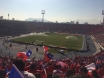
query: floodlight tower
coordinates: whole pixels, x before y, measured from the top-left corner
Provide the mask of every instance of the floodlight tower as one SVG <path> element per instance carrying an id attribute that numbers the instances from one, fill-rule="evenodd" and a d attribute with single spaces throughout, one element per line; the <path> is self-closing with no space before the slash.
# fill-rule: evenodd
<path id="1" fill-rule="evenodd" d="M 102 10 L 103 20 L 103 25 L 104 23 L 104 10 Z"/>
<path id="2" fill-rule="evenodd" d="M 8 21 L 9 19 L 9 13 L 8 15 Z"/>
<path id="3" fill-rule="evenodd" d="M 103 16 L 103 25 L 104 23 L 104 14 Z"/>
<path id="4" fill-rule="evenodd" d="M 42 17 L 42 22 L 44 22 L 44 18 L 45 10 L 43 10 L 41 11 Z"/>

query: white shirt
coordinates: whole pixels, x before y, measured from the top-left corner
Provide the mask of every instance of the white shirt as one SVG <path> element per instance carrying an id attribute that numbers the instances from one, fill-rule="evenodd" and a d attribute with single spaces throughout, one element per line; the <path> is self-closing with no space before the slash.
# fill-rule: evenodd
<path id="1" fill-rule="evenodd" d="M 61 78 L 61 77 L 63 74 L 64 73 L 60 70 L 53 70 L 53 76 L 59 76 Z"/>
<path id="2" fill-rule="evenodd" d="M 20 71 L 24 77 L 25 78 L 36 78 L 32 73 L 25 71 Z"/>

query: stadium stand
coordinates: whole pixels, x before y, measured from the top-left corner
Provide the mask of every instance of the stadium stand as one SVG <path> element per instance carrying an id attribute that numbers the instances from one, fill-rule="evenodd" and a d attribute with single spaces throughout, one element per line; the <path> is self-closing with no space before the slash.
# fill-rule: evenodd
<path id="1" fill-rule="evenodd" d="M 88 24 L 90 25 L 80 24 L 72 24 L 58 23 L 49 23 L 45 22 L 47 23 L 37 22 L 31 22 L 17 21 L 2 20 L 0 20 L 0 30 L 1 28 L 0 33 L 0 35 L 3 36 L 3 35 L 7 36 L 14 35 L 18 35 L 27 33 L 36 32 L 52 32 L 67 33 L 83 34 L 87 35 L 98 34 L 104 33 L 104 26 L 102 25 L 92 25 Z"/>
<path id="2" fill-rule="evenodd" d="M 49 62 L 47 62 L 43 59 L 42 59 L 37 60 L 33 59 L 23 61 L 25 64 L 24 72 L 25 71 L 32 73 L 36 78 L 55 78 L 56 75 L 59 78 L 72 78 L 73 75 L 74 76 L 80 76 L 80 78 L 102 78 L 104 74 L 104 51 L 101 51 L 101 52 L 95 55 L 87 56 L 77 56 L 73 58 L 60 59 L 61 63 L 66 65 L 64 67 L 60 64 L 59 64 L 57 60 L 52 60 Z M 50 23 L 34 22 L 30 22 L 16 21 L 0 20 L 0 36 L 18 36 L 22 34 L 34 32 L 52 32 L 67 33 L 82 34 L 89 35 L 93 35 L 95 38 L 97 42 L 102 43 L 103 47 L 104 39 L 104 26 L 102 25 L 92 25 L 76 24 L 72 24 L 54 23 Z M 17 57 L 9 56 L 2 56 L 1 54 L 0 59 L 0 72 L 6 71 L 6 76 L 4 72 L 4 78 L 7 77 L 9 77 L 9 73 L 11 70 L 12 65 L 15 60 L 22 60 L 18 58 Z M 90 72 L 84 67 L 90 64 L 93 63 L 95 64 L 95 69 L 91 72 Z M 33 77 L 29 77 L 27 78 L 31 78 Z M 0 74 L 1 77 L 1 73 Z M 74 78 L 76 77 L 73 77 Z"/>
<path id="3" fill-rule="evenodd" d="M 87 64 L 88 65 L 92 63 L 95 63 L 96 67 L 95 66 L 95 71 L 93 72 L 97 71 L 96 74 L 97 72 L 100 77 L 103 77 L 104 71 L 104 52 L 101 52 L 97 54 L 96 55 L 83 57 L 79 56 L 74 57 L 76 58 L 71 58 L 61 59 L 59 60 L 65 64 L 67 65 L 64 68 L 60 63 L 59 65 L 57 60 L 51 60 L 50 62 L 46 62 L 46 61 L 42 59 L 36 60 L 34 59 L 23 61 L 25 64 L 24 72 L 25 71 L 27 71 L 31 73 L 36 76 L 38 76 L 37 75 L 41 77 L 39 78 L 44 78 L 45 74 L 44 69 L 46 70 L 47 76 L 54 76 L 55 74 L 61 76 L 58 78 L 70 78 L 70 77 L 75 75 L 88 76 L 85 78 L 93 78 L 93 76 L 90 71 L 89 73 L 88 70 L 84 68 Z M 8 73 L 7 74 L 6 76 L 10 75 L 8 74 L 11 70 L 12 64 L 16 63 L 12 61 L 21 60 L 22 62 L 22 60 L 16 57 L 10 56 L 11 57 L 7 56 L 0 56 L 0 70 L 4 70 Z M 84 71 L 87 74 L 83 74 Z M 44 64 L 44 68 L 43 66 Z M 59 73 L 60 71 L 60 75 Z M 35 77 L 37 78 L 39 77 Z"/>

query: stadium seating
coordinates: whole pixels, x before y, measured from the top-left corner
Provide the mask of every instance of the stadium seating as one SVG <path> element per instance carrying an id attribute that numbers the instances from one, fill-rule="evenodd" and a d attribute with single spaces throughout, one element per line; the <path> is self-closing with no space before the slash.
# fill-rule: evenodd
<path id="1" fill-rule="evenodd" d="M 35 22 L 31 22 L 17 21 L 0 20 L 0 30 L 1 28 L 0 32 L 0 36 L 15 36 L 28 33 L 37 32 L 51 32 L 66 33 L 83 34 L 88 35 L 99 34 L 104 33 L 104 26 L 102 25 L 92 25 L 88 24 L 90 25 L 80 24 L 69 24 L 65 23 L 67 24 L 63 23 L 49 23 Z"/>
<path id="2" fill-rule="evenodd" d="M 34 22 L 30 22 L 16 21 L 0 20 L 0 36 L 20 36 L 18 35 L 34 32 L 50 32 L 67 33 L 78 34 L 93 35 L 95 37 L 96 41 L 100 43 L 104 46 L 104 30 L 104 26 L 102 25 L 93 25 L 77 24 L 71 24 L 55 23 L 50 23 Z M 95 69 L 100 77 L 103 77 L 104 73 L 104 51 L 101 51 L 101 52 L 95 55 L 83 57 L 79 56 L 74 57 L 76 58 L 71 58 L 61 59 L 59 60 L 67 66 L 63 67 L 60 64 L 59 70 L 63 72 L 62 76 L 63 78 L 67 77 L 67 78 L 74 75 L 79 75 L 80 73 L 79 69 L 84 66 L 86 66 L 92 63 L 95 63 L 96 67 Z M 52 60 L 48 63 L 44 60 L 42 59 L 38 60 L 32 59 L 30 60 L 23 61 L 25 62 L 25 71 L 27 71 L 34 74 L 37 78 L 38 77 L 42 76 L 40 77 L 42 78 L 47 74 L 48 77 L 51 78 L 52 78 L 53 74 L 53 71 L 56 70 L 57 66 L 59 65 L 57 60 Z M 19 58 L 15 57 L 11 56 L 12 57 L 6 56 L 0 56 L 0 70 L 6 70 L 4 71 L 9 72 L 11 71 L 12 63 L 15 60 Z M 35 66 L 34 70 L 31 70 L 31 66 L 33 65 L 33 62 Z M 46 70 L 46 74 L 45 75 L 44 69 Z M 70 75 L 67 74 L 70 72 Z M 43 66 L 44 64 L 44 68 Z"/>
<path id="3" fill-rule="evenodd" d="M 97 54 L 92 56 L 88 56 L 84 57 L 83 55 L 83 57 L 79 56 L 74 57 L 76 58 L 72 58 L 60 59 L 60 61 L 64 63 L 65 65 L 66 63 L 66 67 L 62 67 L 60 63 L 60 67 L 61 66 L 59 70 L 63 72 L 62 77 L 70 76 L 74 75 L 78 74 L 76 75 L 80 74 L 80 73 L 79 69 L 84 66 L 88 65 L 92 63 L 95 63 L 96 67 L 95 69 L 100 77 L 102 77 L 104 73 L 104 53 L 103 51 Z M 57 65 L 59 65 L 57 60 L 52 60 L 49 62 L 45 62 L 45 60 L 41 59 L 37 60 L 33 59 L 24 61 L 25 63 L 25 71 L 27 71 L 31 73 L 32 73 L 37 76 L 41 76 L 41 78 L 43 78 L 43 76 L 45 76 L 43 68 L 44 70 L 45 68 L 47 75 L 48 76 L 53 75 L 53 70 L 55 70 Z M 7 70 L 5 71 L 9 72 L 12 66 L 12 62 L 17 59 L 19 58 L 11 56 L 10 57 L 8 56 L 0 56 L 0 70 Z M 66 74 L 71 71 L 70 75 Z M 44 64 L 44 69 L 43 67 Z"/>

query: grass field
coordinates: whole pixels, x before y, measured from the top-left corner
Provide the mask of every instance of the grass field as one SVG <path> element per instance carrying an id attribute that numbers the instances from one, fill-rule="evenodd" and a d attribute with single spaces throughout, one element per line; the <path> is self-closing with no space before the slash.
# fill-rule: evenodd
<path id="1" fill-rule="evenodd" d="M 44 45 L 49 45 L 56 46 L 65 47 L 69 49 L 73 49 L 78 50 L 82 48 L 83 38 L 84 37 L 80 35 L 76 35 L 64 34 L 60 33 L 62 34 L 56 33 L 44 33 L 46 34 L 41 35 L 43 34 L 39 35 L 41 34 L 37 35 L 39 34 L 35 35 L 26 37 L 23 37 L 15 39 L 13 40 L 16 41 L 29 42 L 33 42 L 37 44 L 41 44 L 43 42 Z"/>

